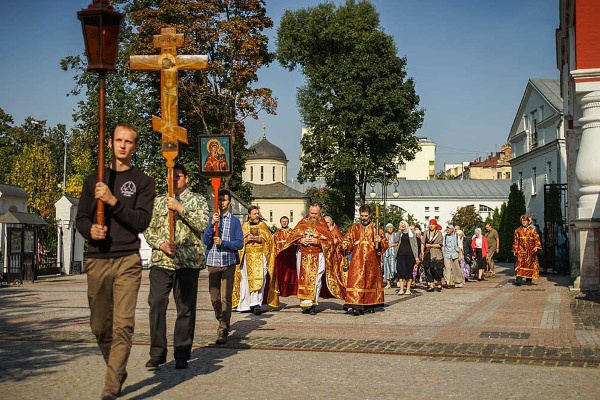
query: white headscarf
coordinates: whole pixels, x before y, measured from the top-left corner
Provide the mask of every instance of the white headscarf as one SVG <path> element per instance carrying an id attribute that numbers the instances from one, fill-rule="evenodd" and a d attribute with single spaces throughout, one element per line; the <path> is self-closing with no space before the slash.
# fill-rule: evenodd
<path id="1" fill-rule="evenodd" d="M 411 239 L 414 235 L 408 224 L 405 220 L 404 220 L 400 222 L 399 226 L 402 226 L 400 225 L 404 224 L 406 228 L 406 231 L 401 230 L 401 233 L 408 233 L 408 234 Z"/>
<path id="2" fill-rule="evenodd" d="M 458 246 L 460 250 L 464 250 L 463 243 L 464 233 L 463 231 L 459 229 L 460 230 L 456 230 L 456 232 L 458 239 Z"/>

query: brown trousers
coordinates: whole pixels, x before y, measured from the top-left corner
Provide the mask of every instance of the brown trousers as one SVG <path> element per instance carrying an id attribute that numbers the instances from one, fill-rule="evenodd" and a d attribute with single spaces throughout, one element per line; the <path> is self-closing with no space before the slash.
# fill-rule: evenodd
<path id="1" fill-rule="evenodd" d="M 217 334 L 219 335 L 223 332 L 229 334 L 232 305 L 232 296 L 235 270 L 236 264 L 223 267 L 218 267 L 208 266 L 209 278 L 209 289 L 211 301 L 215 314 L 215 318 L 219 321 L 219 325 Z"/>
<path id="2" fill-rule="evenodd" d="M 88 298 L 90 310 L 90 324 L 107 366 L 103 396 L 108 394 L 116 396 L 121 387 L 121 382 L 126 373 L 126 367 L 131 348 L 135 322 L 135 311 L 141 280 L 142 269 L 140 257 L 137 253 L 126 256 L 106 259 L 98 259 L 90 258 L 85 261 L 88 285 Z"/>
<path id="3" fill-rule="evenodd" d="M 496 250 L 494 249 L 492 250 L 488 250 L 487 259 L 487 263 L 489 272 L 493 275 L 495 275 L 495 265 L 493 257 L 494 257 L 495 253 Z"/>

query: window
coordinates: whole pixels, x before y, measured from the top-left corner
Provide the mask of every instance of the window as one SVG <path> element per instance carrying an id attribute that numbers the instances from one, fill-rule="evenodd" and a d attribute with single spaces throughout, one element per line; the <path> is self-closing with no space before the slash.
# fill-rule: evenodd
<path id="1" fill-rule="evenodd" d="M 427 224 L 430 218 L 427 214 L 425 217 L 425 219 L 427 222 Z"/>
<path id="2" fill-rule="evenodd" d="M 538 140 L 537 123 L 538 119 L 537 118 L 537 110 L 531 113 L 531 119 L 532 123 L 531 128 L 531 149 L 537 147 Z"/>
<path id="3" fill-rule="evenodd" d="M 269 220 L 272 224 L 273 220 L 273 210 L 270 210 L 270 215 Z"/>
<path id="4" fill-rule="evenodd" d="M 272 170 L 273 181 L 275 181 L 275 165 L 274 167 L 273 165 Z"/>
<path id="5" fill-rule="evenodd" d="M 294 220 L 294 215 L 293 210 L 290 210 L 290 219 L 289 217 L 290 222 L 293 222 Z"/>
<path id="6" fill-rule="evenodd" d="M 286 180 L 285 173 L 284 174 L 284 169 L 282 166 L 282 172 L 281 176 L 282 178 L 282 182 L 284 182 L 285 184 Z"/>
<path id="7" fill-rule="evenodd" d="M 537 194 L 536 189 L 537 177 L 537 173 L 536 168 L 532 168 L 532 185 L 531 189 L 532 193 L 532 196 Z"/>
<path id="8" fill-rule="evenodd" d="M 552 175 L 552 165 L 551 161 L 548 161 L 546 164 L 545 183 L 547 184 L 551 183 L 552 180 L 553 182 Z"/>
<path id="9" fill-rule="evenodd" d="M 251 165 L 250 170 L 250 181 L 253 181 L 253 168 Z"/>
<path id="10" fill-rule="evenodd" d="M 439 207 L 434 207 L 434 211 L 437 212 L 439 212 Z"/>
<path id="11" fill-rule="evenodd" d="M 263 181 L 264 179 L 264 168 L 262 165 L 260 168 L 261 173 L 260 171 L 260 181 Z"/>
<path id="12" fill-rule="evenodd" d="M 430 211 L 430 207 L 425 207 L 425 212 L 429 212 Z"/>
<path id="13" fill-rule="evenodd" d="M 399 165 L 399 170 L 401 171 L 405 171 L 406 169 L 406 164 L 403 163 Z"/>
<path id="14" fill-rule="evenodd" d="M 511 177 L 511 173 L 509 172 L 505 172 L 505 179 L 510 179 Z"/>
<path id="15" fill-rule="evenodd" d="M 439 216 L 435 216 L 434 218 L 439 221 L 440 217 Z"/>
<path id="16" fill-rule="evenodd" d="M 497 172 L 497 179 L 502 179 L 502 172 Z"/>
<path id="17" fill-rule="evenodd" d="M 479 212 L 493 212 L 494 210 L 492 208 L 482 204 L 480 204 L 479 207 Z"/>
<path id="18" fill-rule="evenodd" d="M 518 186 L 519 190 L 523 191 L 523 174 L 524 173 L 520 172 L 518 174 Z"/>

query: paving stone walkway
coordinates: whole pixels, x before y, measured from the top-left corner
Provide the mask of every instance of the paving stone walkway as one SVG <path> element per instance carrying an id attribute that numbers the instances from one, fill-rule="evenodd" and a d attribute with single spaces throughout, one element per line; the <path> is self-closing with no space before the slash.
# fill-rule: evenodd
<path id="1" fill-rule="evenodd" d="M 567 398 L 600 398 L 597 380 L 600 374 L 600 295 L 569 292 L 567 277 L 543 276 L 535 286 L 513 287 L 510 268 L 500 266 L 497 277 L 483 282 L 468 282 L 463 288 L 430 293 L 418 289 L 413 296 L 397 296 L 394 289 L 386 290 L 386 308 L 357 318 L 343 312 L 341 301 L 328 299 L 320 302 L 317 316 L 302 315 L 296 298 L 282 299 L 282 306 L 258 316 L 234 313 L 232 320 L 232 334 L 227 345 L 220 347 L 213 345 L 217 326 L 208 296 L 206 271 L 201 272 L 193 368 L 185 372 L 175 371 L 170 363 L 154 375 L 143 368 L 148 352 L 148 274 L 144 272 L 136 314 L 136 329 L 125 398 L 197 398 L 190 390 L 199 390 L 216 377 L 218 390 L 199 398 L 225 399 L 237 387 L 244 393 L 259 393 L 265 389 L 264 373 L 274 369 L 277 382 L 266 379 L 269 398 L 342 398 L 351 395 L 357 398 L 399 398 L 402 393 L 388 381 L 405 382 L 410 392 L 428 398 L 443 396 L 455 397 L 453 392 L 436 392 L 436 384 L 456 391 L 456 395 L 471 393 L 467 398 L 545 398 L 514 387 L 506 376 L 541 384 L 542 392 Z M 8 393 L 8 398 L 95 398 L 102 385 L 104 366 L 89 328 L 85 275 L 46 279 L 19 287 L 0 287 L 0 379 L 0 393 Z M 444 378 L 461 380 L 465 370 L 504 381 L 504 386 L 491 392 L 487 378 L 482 391 L 466 389 L 456 382 L 444 382 Z M 348 373 L 367 379 L 373 391 L 357 388 Z M 298 384 L 284 394 L 277 383 L 282 378 Z M 168 314 L 168 332 L 172 331 L 174 312 L 172 300 Z M 63 395 L 41 389 L 55 386 L 66 390 Z M 315 391 L 314 373 L 319 372 L 319 390 Z M 435 376 L 427 376 L 427 369 L 435 372 Z M 413 375 L 413 370 L 423 372 L 422 376 Z"/>

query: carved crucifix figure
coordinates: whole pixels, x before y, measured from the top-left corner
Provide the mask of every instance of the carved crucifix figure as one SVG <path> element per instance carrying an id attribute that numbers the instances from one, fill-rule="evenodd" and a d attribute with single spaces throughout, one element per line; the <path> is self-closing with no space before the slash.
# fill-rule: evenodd
<path id="1" fill-rule="evenodd" d="M 162 154 L 166 161 L 167 171 L 168 196 L 174 196 L 173 175 L 174 160 L 178 155 L 179 142 L 187 144 L 187 133 L 186 129 L 178 125 L 178 94 L 177 90 L 178 70 L 204 70 L 208 68 L 208 55 L 177 55 L 177 48 L 184 44 L 184 34 L 176 34 L 176 28 L 161 28 L 161 35 L 154 35 L 154 47 L 161 49 L 161 53 L 157 55 L 135 55 L 130 57 L 130 69 L 141 71 L 161 71 L 161 117 L 152 116 L 152 126 L 153 130 L 162 134 Z M 174 220 L 173 212 L 169 211 L 170 240 L 174 241 Z"/>

